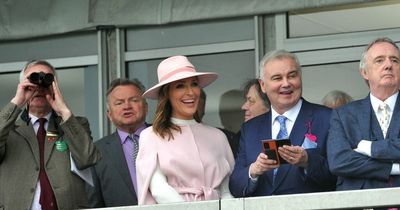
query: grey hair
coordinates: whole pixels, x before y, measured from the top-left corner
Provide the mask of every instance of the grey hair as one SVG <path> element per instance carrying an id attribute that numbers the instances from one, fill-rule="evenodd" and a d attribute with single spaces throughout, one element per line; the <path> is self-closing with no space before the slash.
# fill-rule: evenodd
<path id="1" fill-rule="evenodd" d="M 378 38 L 369 43 L 362 53 L 359 65 L 359 69 L 362 70 L 362 69 L 366 69 L 366 62 L 368 50 L 374 45 L 378 43 L 382 43 L 385 42 L 390 44 L 394 46 L 397 50 L 400 56 L 400 52 L 399 48 L 394 41 L 389 38 L 385 37 L 381 37 L 379 38 Z"/>
<path id="2" fill-rule="evenodd" d="M 21 71 L 19 77 L 20 82 L 22 82 L 25 78 L 25 71 L 29 68 L 36 65 L 43 65 L 48 67 L 52 70 L 54 77 L 58 77 L 57 76 L 54 66 L 53 66 L 48 62 L 44 60 L 35 60 L 28 62 Z"/>
<path id="3" fill-rule="evenodd" d="M 280 59 L 287 58 L 292 59 L 295 63 L 297 69 L 301 72 L 301 68 L 300 63 L 296 55 L 288 51 L 281 49 L 279 50 L 275 50 L 268 53 L 264 55 L 265 56 L 261 59 L 259 67 L 260 79 L 264 81 L 264 68 L 267 63 L 272 60 L 276 59 Z"/>
<path id="4" fill-rule="evenodd" d="M 334 90 L 330 92 L 322 99 L 322 103 L 326 106 L 330 105 L 331 104 L 338 104 L 339 106 L 342 105 L 346 104 L 354 100 L 353 99 L 353 98 L 345 92 L 337 90 Z"/>

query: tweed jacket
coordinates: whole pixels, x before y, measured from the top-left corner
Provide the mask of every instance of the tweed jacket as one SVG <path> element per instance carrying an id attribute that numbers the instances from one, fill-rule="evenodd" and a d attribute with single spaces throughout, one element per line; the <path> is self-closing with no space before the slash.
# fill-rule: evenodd
<path id="1" fill-rule="evenodd" d="M 38 179 L 40 163 L 39 162 L 39 149 L 35 132 L 31 123 L 20 119 L 18 117 L 22 110 L 14 104 L 8 103 L 0 112 L 0 209 L 12 210 L 17 209 L 28 209 L 31 207 Z M 72 115 L 67 121 L 61 123 L 61 117 L 56 116 L 54 112 L 50 118 L 47 131 L 51 131 L 58 134 L 57 140 L 65 141 L 69 148 L 65 151 L 59 151 L 51 140 L 46 137 L 44 155 L 46 172 L 55 195 L 56 201 L 59 209 L 73 209 L 87 207 L 87 201 L 85 193 L 85 184 L 83 180 L 71 171 L 70 153 L 78 169 L 84 169 L 93 165 L 102 157 L 94 145 L 92 141 L 89 124 L 86 118 L 76 117 Z"/>

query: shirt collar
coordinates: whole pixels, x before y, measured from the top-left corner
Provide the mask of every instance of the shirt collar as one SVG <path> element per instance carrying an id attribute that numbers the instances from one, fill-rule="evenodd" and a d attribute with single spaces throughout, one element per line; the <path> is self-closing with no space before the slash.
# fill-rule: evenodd
<path id="1" fill-rule="evenodd" d="M 284 116 L 292 122 L 294 122 L 296 119 L 300 111 L 302 104 L 302 99 L 300 99 L 296 104 L 295 106 L 294 106 L 290 109 L 284 113 L 282 115 Z M 271 105 L 271 112 L 272 122 L 274 122 L 277 116 L 281 115 L 279 114 Z"/>
<path id="2" fill-rule="evenodd" d="M 130 134 L 117 128 L 117 132 L 120 138 L 121 144 L 124 144 L 127 138 Z M 144 123 L 134 132 L 134 136 L 138 136 L 139 137 L 142 130 L 143 130 L 147 127 L 145 123 Z"/>
<path id="3" fill-rule="evenodd" d="M 399 92 L 397 92 L 391 96 L 384 101 L 382 101 L 374 96 L 370 93 L 370 98 L 371 104 L 373 108 L 374 111 L 377 112 L 380 104 L 384 102 L 385 103 L 389 106 L 391 112 L 393 112 L 396 102 Z"/>
<path id="4" fill-rule="evenodd" d="M 33 125 L 36 123 L 39 118 L 34 115 L 30 113 L 29 112 L 30 121 L 32 124 Z M 46 118 L 47 122 L 49 122 L 52 112 L 50 112 L 45 116 L 42 118 Z"/>

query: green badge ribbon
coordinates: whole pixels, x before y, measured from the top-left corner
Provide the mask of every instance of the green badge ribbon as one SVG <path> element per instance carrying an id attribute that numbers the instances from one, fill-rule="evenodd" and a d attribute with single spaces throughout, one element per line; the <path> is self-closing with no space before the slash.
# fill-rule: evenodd
<path id="1" fill-rule="evenodd" d="M 56 149 L 57 151 L 62 152 L 66 151 L 68 148 L 68 146 L 65 141 L 63 141 L 57 140 L 55 143 Z"/>

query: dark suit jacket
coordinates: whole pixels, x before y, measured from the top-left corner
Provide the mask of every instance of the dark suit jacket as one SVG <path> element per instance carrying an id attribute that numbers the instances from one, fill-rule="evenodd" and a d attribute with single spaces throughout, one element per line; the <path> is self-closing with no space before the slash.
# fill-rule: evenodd
<path id="1" fill-rule="evenodd" d="M 400 162 L 400 101 L 398 96 L 396 103 L 388 130 L 386 140 L 384 138 L 377 119 L 371 105 L 369 96 L 364 99 L 352 102 L 332 112 L 331 125 L 328 141 L 328 160 L 331 171 L 338 176 L 337 190 L 346 190 L 376 188 L 390 187 L 389 179 L 392 166 L 392 161 Z M 361 140 L 368 140 L 372 141 L 371 152 L 372 157 L 368 157 L 353 151 Z M 391 185 L 399 187 L 399 176 L 392 176 Z"/>
<path id="2" fill-rule="evenodd" d="M 126 206 L 137 205 L 137 196 L 133 186 L 130 174 L 121 143 L 120 138 L 117 132 L 114 133 L 101 139 L 95 143 L 101 152 L 103 158 L 96 165 L 92 167 L 92 174 L 95 187 L 87 186 L 87 191 L 89 202 L 91 207 L 107 207 Z"/>
<path id="3" fill-rule="evenodd" d="M 234 158 L 236 158 L 238 149 L 239 149 L 239 138 L 235 137 L 238 135 L 233 132 L 223 128 L 217 128 L 220 130 L 226 135 L 227 139 L 233 154 Z"/>
<path id="4" fill-rule="evenodd" d="M 0 112 L 0 209 L 29 209 L 31 206 L 38 178 L 40 164 L 39 161 L 39 149 L 36 136 L 32 124 L 19 119 L 17 119 L 22 110 L 12 103 L 8 103 Z M 84 169 L 94 165 L 101 156 L 92 142 L 89 125 L 87 119 L 72 116 L 66 121 L 61 123 L 61 118 L 57 117 L 53 114 L 49 121 L 48 131 L 57 131 L 59 135 L 59 139 L 65 141 L 68 145 L 68 150 L 63 152 L 57 151 L 53 142 L 45 141 L 45 149 L 44 153 L 46 172 L 55 195 L 57 203 L 59 209 L 74 209 L 88 207 L 85 192 L 85 185 L 84 181 L 70 170 L 70 152 L 74 158 L 77 168 Z"/>
<path id="5" fill-rule="evenodd" d="M 308 163 L 307 172 L 305 173 L 303 168 L 288 164 L 281 165 L 278 170 L 274 186 L 272 183 L 272 177 L 273 171 L 269 171 L 258 177 L 256 187 L 252 189 L 249 188 L 249 165 L 254 162 L 259 154 L 262 150 L 261 140 L 271 139 L 271 111 L 252 119 L 243 124 L 241 130 L 240 146 L 233 173 L 231 174 L 229 186 L 232 194 L 236 197 L 258 196 L 288 194 L 324 191 L 333 190 L 336 179 L 329 171 L 326 156 L 326 139 L 328 134 L 330 114 L 330 109 L 319 105 L 309 103 L 303 99 L 302 107 L 296 120 L 289 137 L 294 145 L 302 145 L 307 131 L 306 123 L 311 122 L 312 126 L 311 133 L 317 136 L 317 148 L 313 149 L 307 149 L 308 159 Z"/>

